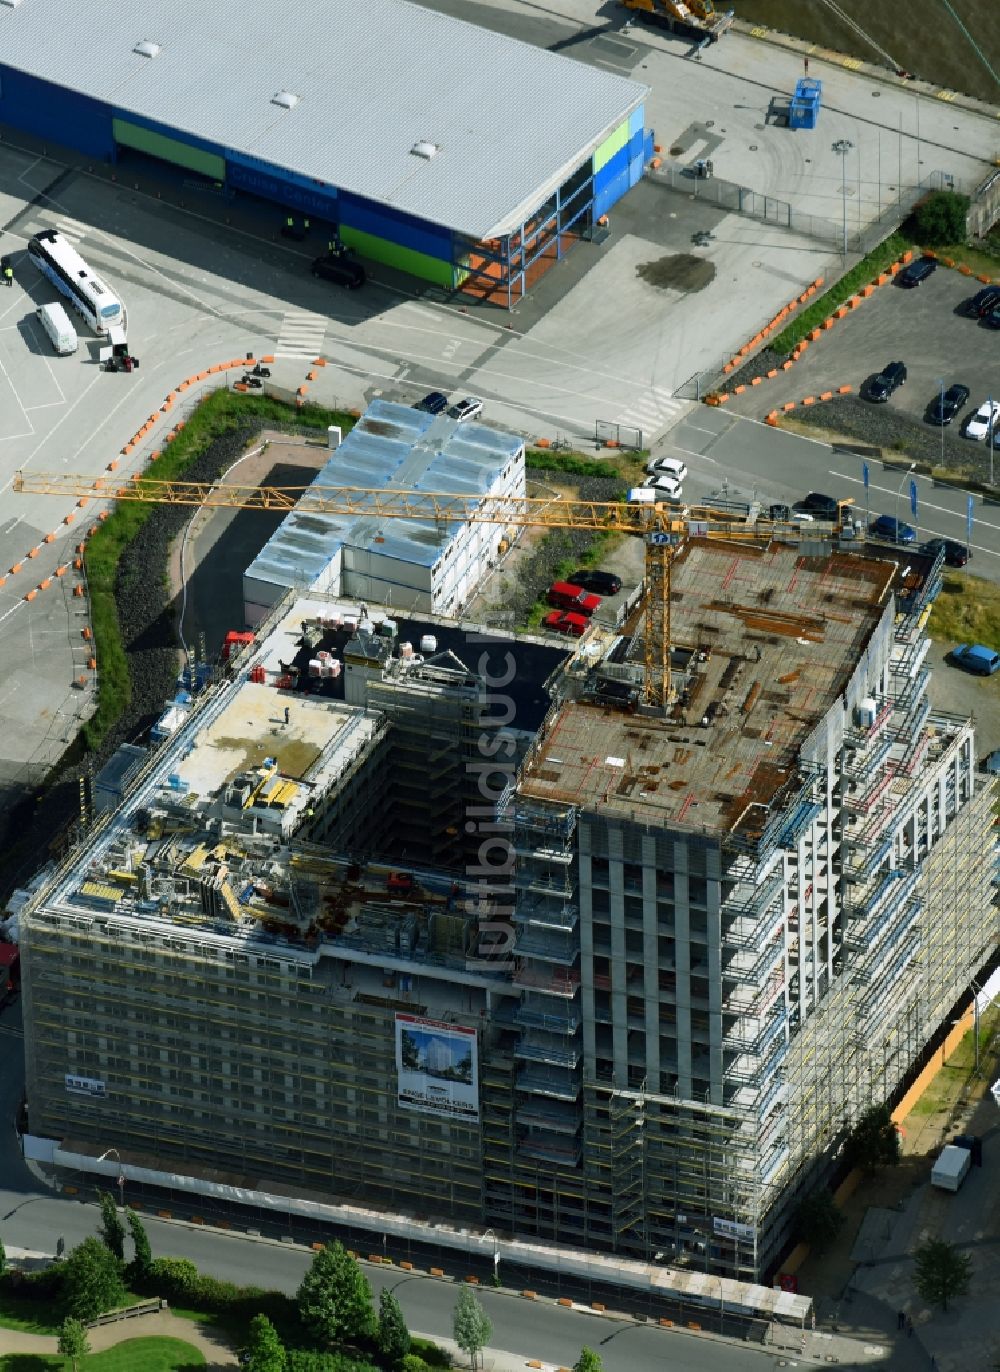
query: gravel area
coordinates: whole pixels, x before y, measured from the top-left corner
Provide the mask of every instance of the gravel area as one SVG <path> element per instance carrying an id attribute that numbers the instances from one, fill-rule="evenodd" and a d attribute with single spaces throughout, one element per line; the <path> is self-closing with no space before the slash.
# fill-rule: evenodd
<path id="1" fill-rule="evenodd" d="M 941 430 L 914 420 L 888 406 L 871 404 L 851 395 L 819 403 L 807 408 L 799 407 L 793 412 L 796 423 L 829 431 L 859 443 L 883 448 L 888 456 L 896 449 L 901 461 L 914 460 L 933 468 L 942 467 Z M 964 439 L 954 426 L 944 430 L 944 466 L 981 483 L 989 482 L 990 455 L 985 443 Z M 996 466 L 1000 471 L 1000 454 L 996 454 Z"/>
<path id="2" fill-rule="evenodd" d="M 731 394 L 736 385 L 750 385 L 754 378 L 766 376 L 769 371 L 779 368 L 789 354 L 780 354 L 769 345 L 752 357 L 737 370 L 722 378 L 717 389 L 724 390 Z"/>

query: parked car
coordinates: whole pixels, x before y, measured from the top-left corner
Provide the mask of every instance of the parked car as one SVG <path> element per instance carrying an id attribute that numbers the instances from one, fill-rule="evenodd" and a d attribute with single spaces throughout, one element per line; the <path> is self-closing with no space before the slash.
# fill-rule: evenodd
<path id="1" fill-rule="evenodd" d="M 913 261 L 898 274 L 897 279 L 899 286 L 906 288 L 915 288 L 936 270 L 937 263 L 935 259 L 928 257 L 922 257 Z"/>
<path id="2" fill-rule="evenodd" d="M 927 416 L 928 422 L 940 426 L 946 426 L 953 420 L 968 401 L 970 394 L 969 388 L 963 384 L 955 383 L 942 393 L 938 394 L 929 407 Z"/>
<path id="3" fill-rule="evenodd" d="M 905 383 L 907 376 L 907 370 L 905 364 L 901 361 L 895 361 L 888 364 L 883 371 L 870 379 L 867 389 L 867 398 L 871 401 L 877 403 L 885 403 L 895 391 Z"/>
<path id="4" fill-rule="evenodd" d="M 793 505 L 791 512 L 793 519 L 800 519 L 804 516 L 808 516 L 812 519 L 832 522 L 836 522 L 838 517 L 838 502 L 833 498 L 818 492 L 810 492 L 804 498 Z"/>
<path id="5" fill-rule="evenodd" d="M 312 262 L 311 269 L 312 275 L 341 286 L 347 289 L 356 289 L 364 285 L 366 278 L 365 269 L 359 261 L 345 252 L 334 255 L 329 255 L 317 258 Z"/>
<path id="6" fill-rule="evenodd" d="M 879 515 L 868 527 L 868 534 L 872 537 L 902 544 L 911 544 L 916 542 L 916 533 L 913 527 L 893 516 L 885 515 Z"/>
<path id="7" fill-rule="evenodd" d="M 992 400 L 984 401 L 974 414 L 967 420 L 964 430 L 964 437 L 977 441 L 987 437 L 1000 417 L 1000 401 Z"/>
<path id="8" fill-rule="evenodd" d="M 554 611 L 545 616 L 542 621 L 543 627 L 551 631 L 578 637 L 582 636 L 586 632 L 590 622 L 586 615 L 574 612 Z"/>
<path id="9" fill-rule="evenodd" d="M 792 520 L 792 513 L 791 508 L 788 504 L 782 503 L 771 503 L 768 508 L 768 519 L 774 522 L 786 522 Z"/>
<path id="10" fill-rule="evenodd" d="M 949 655 L 949 660 L 955 665 L 973 674 L 982 675 L 991 675 L 1000 670 L 1000 653 L 980 644 L 960 644 Z"/>
<path id="11" fill-rule="evenodd" d="M 965 312 L 974 317 L 983 318 L 987 316 L 1000 305 L 1000 287 L 988 286 L 979 291 L 965 303 Z"/>
<path id="12" fill-rule="evenodd" d="M 1000 329 L 1000 303 L 981 317 L 981 323 L 991 329 Z"/>
<path id="13" fill-rule="evenodd" d="M 557 581 L 550 586 L 546 594 L 547 603 L 559 609 L 570 610 L 589 618 L 601 604 L 601 598 L 584 590 L 580 585 L 563 581 Z"/>
<path id="14" fill-rule="evenodd" d="M 667 475 L 682 483 L 688 475 L 688 469 L 685 463 L 679 459 L 669 458 L 655 458 L 646 464 L 645 471 L 651 475 Z"/>
<path id="15" fill-rule="evenodd" d="M 413 408 L 436 416 L 448 407 L 448 397 L 440 391 L 432 391 L 420 400 Z"/>
<path id="16" fill-rule="evenodd" d="M 460 422 L 471 420 L 479 416 L 483 409 L 483 401 L 477 397 L 469 396 L 460 400 L 450 407 L 447 412 L 450 417 Z"/>
<path id="17" fill-rule="evenodd" d="M 573 573 L 569 580 L 572 585 L 578 586 L 587 591 L 595 593 L 601 596 L 612 596 L 618 594 L 622 589 L 622 580 L 616 575 L 606 571 L 581 569 Z"/>
<path id="18" fill-rule="evenodd" d="M 963 544 L 954 540 L 942 538 L 934 538 L 925 542 L 922 548 L 923 553 L 936 558 L 943 551 L 946 566 L 960 568 L 965 566 L 972 555 L 970 550 Z"/>
<path id="19" fill-rule="evenodd" d="M 660 493 L 670 499 L 680 499 L 682 492 L 682 483 L 670 475 L 662 474 L 645 478 L 643 487 Z"/>

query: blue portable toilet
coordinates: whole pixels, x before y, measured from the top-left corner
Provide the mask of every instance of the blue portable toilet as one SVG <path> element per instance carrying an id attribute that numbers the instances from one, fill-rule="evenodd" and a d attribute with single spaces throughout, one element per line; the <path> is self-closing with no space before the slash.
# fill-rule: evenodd
<path id="1" fill-rule="evenodd" d="M 794 95 L 789 105 L 788 126 L 793 129 L 816 129 L 821 102 L 822 81 L 811 78 L 802 78 L 797 81 Z"/>

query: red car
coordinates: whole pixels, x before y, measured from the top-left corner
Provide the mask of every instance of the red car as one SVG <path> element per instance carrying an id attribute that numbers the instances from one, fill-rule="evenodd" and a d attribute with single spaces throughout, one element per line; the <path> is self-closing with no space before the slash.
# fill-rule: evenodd
<path id="1" fill-rule="evenodd" d="M 544 617 L 542 623 L 543 627 L 552 631 L 579 637 L 585 633 L 589 626 L 590 622 L 587 616 L 581 613 L 564 611 L 554 611 Z"/>
<path id="2" fill-rule="evenodd" d="M 549 604 L 559 609 L 568 610 L 589 618 L 601 604 L 601 597 L 587 592 L 580 586 L 568 582 L 558 581 L 549 586 L 546 597 Z"/>

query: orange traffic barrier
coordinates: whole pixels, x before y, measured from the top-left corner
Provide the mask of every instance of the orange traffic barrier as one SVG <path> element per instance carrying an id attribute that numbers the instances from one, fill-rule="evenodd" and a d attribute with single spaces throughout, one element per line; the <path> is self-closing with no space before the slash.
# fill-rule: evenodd
<path id="1" fill-rule="evenodd" d="M 728 393 L 722 392 L 717 395 L 717 403 L 720 405 L 727 403 L 730 397 Z"/>
<path id="2" fill-rule="evenodd" d="M 127 455 L 131 454 L 135 446 L 133 442 L 127 442 L 121 450 L 123 455 Z"/>
<path id="3" fill-rule="evenodd" d="M 24 600 L 28 601 L 32 601 L 36 598 L 38 593 L 36 589 L 31 589 L 24 595 Z"/>
<path id="4" fill-rule="evenodd" d="M 433 1267 L 429 1269 L 431 1277 L 437 1277 L 441 1278 L 445 1276 L 443 1269 Z M 266 357 L 264 361 L 268 360 Z"/>
<path id="5" fill-rule="evenodd" d="M 744 393 L 747 388 L 745 384 L 735 386 L 732 394 L 737 395 Z"/>
<path id="6" fill-rule="evenodd" d="M 796 408 L 796 402 L 786 402 L 782 408 L 785 413 L 788 413 Z"/>
<path id="7" fill-rule="evenodd" d="M 778 421 L 778 415 L 776 411 L 771 411 L 765 418 L 765 423 L 772 427 L 777 427 Z"/>
<path id="8" fill-rule="evenodd" d="M 661 1327 L 672 1328 L 674 1323 L 671 1319 L 664 1317 L 660 1317 L 658 1322 Z"/>
<path id="9" fill-rule="evenodd" d="M 313 360 L 313 365 L 319 367 L 324 367 L 327 365 L 326 358 L 318 357 Z"/>
<path id="10" fill-rule="evenodd" d="M 29 551 L 27 555 L 29 559 L 33 559 L 37 557 L 40 551 L 40 546 L 36 546 L 36 547 Z"/>
<path id="11" fill-rule="evenodd" d="M 590 1307 L 594 1310 L 598 1312 L 603 1312 L 606 1310 L 606 1306 L 599 1302 L 592 1302 Z"/>
<path id="12" fill-rule="evenodd" d="M 774 377 L 778 374 L 778 368 L 773 368 L 767 371 L 766 376 L 770 379 Z"/>
<path id="13" fill-rule="evenodd" d="M 876 284 L 880 286 L 888 283 L 891 278 L 889 273 L 885 272 L 879 274 Z"/>
<path id="14" fill-rule="evenodd" d="M 55 578 L 62 578 L 68 569 L 68 564 L 63 564 L 55 569 L 54 574 Z"/>
<path id="15" fill-rule="evenodd" d="M 469 1275 L 463 1279 L 466 1284 L 473 1285 L 479 1285 L 479 1278 L 473 1275 Z"/>
<path id="16" fill-rule="evenodd" d="M 537 1299 L 537 1294 L 535 1291 L 526 1289 L 521 1292 L 523 1298 L 534 1300 Z"/>
<path id="17" fill-rule="evenodd" d="M 700 1323 L 693 1321 L 689 1320 L 687 1323 L 687 1327 L 692 1330 L 700 1331 L 702 1327 Z"/>
<path id="18" fill-rule="evenodd" d="M 835 319 L 841 319 L 846 317 L 849 311 L 846 306 L 841 306 L 835 311 L 834 316 Z"/>
<path id="19" fill-rule="evenodd" d="M 654 157 L 649 164 L 652 170 L 658 170 L 662 164 L 662 160 L 658 157 Z"/>
<path id="20" fill-rule="evenodd" d="M 825 331 L 831 329 L 836 322 L 834 317 L 831 317 L 822 322 L 820 328 Z"/>
<path id="21" fill-rule="evenodd" d="M 733 363 L 725 363 L 722 370 L 724 374 L 729 374 L 734 368 Z"/>
<path id="22" fill-rule="evenodd" d="M 273 355 L 265 355 L 259 360 L 263 363 L 268 364 L 272 363 L 276 360 Z"/>
<path id="23" fill-rule="evenodd" d="M 846 394 L 850 393 L 852 389 L 850 385 L 843 385 L 838 388 L 838 394 Z"/>
<path id="24" fill-rule="evenodd" d="M 314 381 L 316 378 L 316 371 L 310 370 L 306 375 L 306 381 Z"/>
<path id="25" fill-rule="evenodd" d="M 797 350 L 800 354 L 809 348 L 810 344 L 808 339 L 804 338 L 799 344 Z"/>
<path id="26" fill-rule="evenodd" d="M 551 441 L 547 438 L 543 438 L 536 440 L 536 447 L 543 449 L 548 449 L 551 445 Z"/>
<path id="27" fill-rule="evenodd" d="M 82 584 L 75 584 L 73 590 L 73 595 L 76 597 L 82 597 L 84 593 L 84 588 Z"/>
<path id="28" fill-rule="evenodd" d="M 792 360 L 787 360 L 781 364 L 781 370 L 786 371 L 790 369 L 792 365 Z"/>
<path id="29" fill-rule="evenodd" d="M 912 250 L 908 249 L 901 255 L 900 261 L 905 264 L 910 262 L 913 258 L 913 254 Z M 933 256 L 932 252 L 926 255 Z"/>
<path id="30" fill-rule="evenodd" d="M 298 396 L 302 396 L 306 394 L 308 390 L 308 386 L 304 385 L 299 386 L 297 389 L 296 393 Z"/>
<path id="31" fill-rule="evenodd" d="M 757 386 L 762 384 L 763 377 L 758 376 L 751 379 L 750 386 Z"/>
<path id="32" fill-rule="evenodd" d="M 106 468 L 107 471 L 116 471 L 120 463 L 115 459 L 108 464 Z"/>
<path id="33" fill-rule="evenodd" d="M 39 589 L 42 590 L 47 589 L 51 584 L 52 577 L 45 577 L 39 584 Z"/>
<path id="34" fill-rule="evenodd" d="M 148 460 L 151 462 L 157 460 L 160 455 L 160 450 L 155 450 L 150 452 Z"/>
<path id="35" fill-rule="evenodd" d="M 45 544 L 49 544 L 55 541 L 56 536 L 55 533 L 50 533 L 45 535 L 43 541 Z"/>
<path id="36" fill-rule="evenodd" d="M 816 290 L 818 290 L 822 287 L 824 283 L 824 277 L 820 277 L 814 280 L 813 284 Z"/>
<path id="37" fill-rule="evenodd" d="M 238 383 L 234 383 L 233 390 L 241 392 L 247 392 L 249 388 L 247 384 L 240 382 L 236 382 Z"/>
<path id="38" fill-rule="evenodd" d="M 65 516 L 64 520 L 64 524 L 68 526 L 74 522 L 76 517 L 75 513 L 71 512 Z"/>
<path id="39" fill-rule="evenodd" d="M 11 574 L 16 574 L 20 572 L 23 567 L 23 561 L 18 561 L 11 566 L 10 570 Z"/>
<path id="40" fill-rule="evenodd" d="M 820 394 L 819 399 L 821 401 L 826 401 L 832 398 L 833 392 L 831 391 L 825 391 Z"/>
<path id="41" fill-rule="evenodd" d="M 564 1297 L 560 1297 L 557 1302 L 560 1306 L 567 1307 L 567 1308 L 572 1307 L 573 1303 L 571 1299 Z"/>
<path id="42" fill-rule="evenodd" d="M 973 275 L 972 269 L 966 265 L 960 264 L 958 269 L 961 274 L 968 277 Z"/>
<path id="43" fill-rule="evenodd" d="M 821 331 L 819 328 L 815 328 L 810 332 L 808 336 L 810 341 L 814 341 L 818 339 L 821 335 Z"/>
<path id="44" fill-rule="evenodd" d="M 811 396 L 804 398 L 801 402 L 803 406 L 810 406 L 816 404 L 815 397 Z"/>

